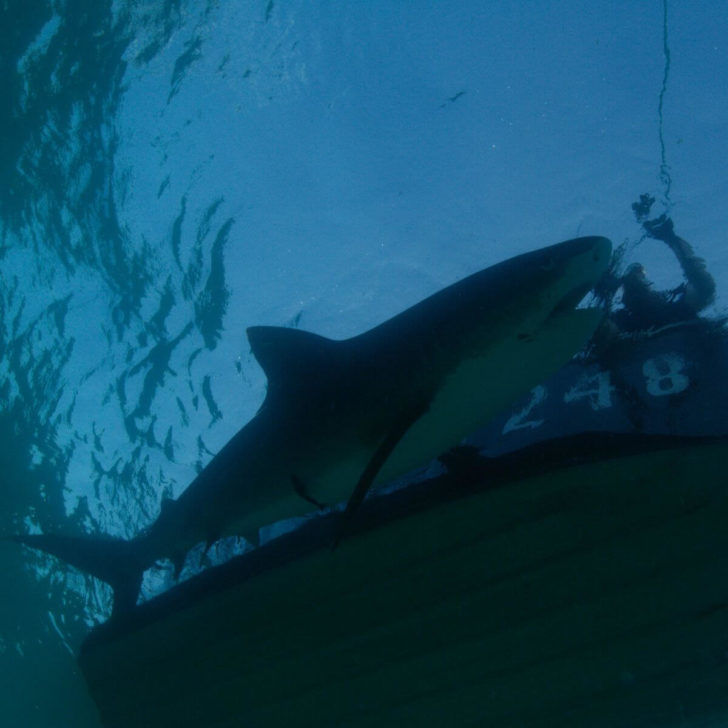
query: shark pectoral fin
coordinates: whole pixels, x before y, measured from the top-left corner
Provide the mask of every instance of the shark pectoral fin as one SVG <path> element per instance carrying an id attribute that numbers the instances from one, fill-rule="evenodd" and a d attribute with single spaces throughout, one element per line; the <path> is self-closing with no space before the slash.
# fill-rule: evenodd
<path id="1" fill-rule="evenodd" d="M 290 475 L 294 490 L 301 498 L 314 505 L 321 510 L 328 508 L 328 505 L 320 502 L 314 498 L 309 494 L 305 484 L 301 478 L 294 474 Z"/>
<path id="2" fill-rule="evenodd" d="M 396 421 L 388 434 L 378 446 L 364 470 L 350 497 L 346 507 L 338 522 L 337 530 L 330 548 L 335 549 L 344 534 L 351 517 L 364 499 L 373 482 L 389 456 L 411 426 L 417 420 L 428 410 L 428 404 L 419 404 L 406 412 Z"/>

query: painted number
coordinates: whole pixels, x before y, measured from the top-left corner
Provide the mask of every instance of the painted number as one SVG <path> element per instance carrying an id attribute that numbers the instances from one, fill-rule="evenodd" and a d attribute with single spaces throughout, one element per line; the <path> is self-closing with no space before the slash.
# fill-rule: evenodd
<path id="1" fill-rule="evenodd" d="M 611 385 L 609 372 L 600 371 L 596 374 L 582 376 L 575 385 L 564 394 L 564 402 L 569 403 L 586 398 L 588 401 L 591 409 L 595 411 L 612 407 L 612 397 L 615 387 Z"/>
<path id="2" fill-rule="evenodd" d="M 543 424 L 544 419 L 536 419 L 528 420 L 526 419 L 538 405 L 542 404 L 546 400 L 547 394 L 546 387 L 539 385 L 531 390 L 531 396 L 529 401 L 522 410 L 514 414 L 508 419 L 503 428 L 502 434 L 521 429 L 535 429 Z"/>
<path id="3" fill-rule="evenodd" d="M 648 393 L 654 396 L 662 396 L 676 394 L 686 390 L 690 383 L 689 379 L 684 372 L 686 364 L 685 360 L 679 355 L 674 352 L 649 359 L 643 363 L 642 371 L 646 380 L 646 386 Z"/>

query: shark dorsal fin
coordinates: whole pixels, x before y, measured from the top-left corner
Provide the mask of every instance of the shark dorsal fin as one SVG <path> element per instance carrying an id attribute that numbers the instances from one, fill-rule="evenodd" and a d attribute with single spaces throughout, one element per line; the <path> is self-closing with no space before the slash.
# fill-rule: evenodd
<path id="1" fill-rule="evenodd" d="M 271 326 L 256 326 L 246 329 L 252 352 L 267 376 L 269 386 L 279 386 L 288 380 L 295 379 L 297 373 L 312 373 L 319 367 L 315 365 L 328 361 L 338 342 L 316 334 L 296 329 Z"/>

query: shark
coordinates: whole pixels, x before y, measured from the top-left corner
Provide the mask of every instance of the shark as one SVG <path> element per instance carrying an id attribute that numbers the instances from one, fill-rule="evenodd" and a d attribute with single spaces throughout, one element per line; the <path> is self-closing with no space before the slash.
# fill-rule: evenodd
<path id="1" fill-rule="evenodd" d="M 267 378 L 266 398 L 253 418 L 237 432 L 177 498 L 164 500 L 156 520 L 131 540 L 107 536 L 70 536 L 52 533 L 17 535 L 13 539 L 29 547 L 45 551 L 110 584 L 114 595 L 112 617 L 135 607 L 144 571 L 159 561 L 171 558 L 178 573 L 189 549 L 203 542 L 208 545 L 225 536 L 238 535 L 256 543 L 259 528 L 333 504 L 346 502 L 335 541 L 345 534 L 347 524 L 368 492 L 427 463 L 453 447 L 563 365 L 585 346 L 604 314 L 602 309 L 579 305 L 608 267 L 612 247 L 608 238 L 593 236 L 573 239 L 512 257 L 460 280 L 367 331 L 339 341 L 299 329 L 257 325 L 246 330 L 251 349 Z"/>

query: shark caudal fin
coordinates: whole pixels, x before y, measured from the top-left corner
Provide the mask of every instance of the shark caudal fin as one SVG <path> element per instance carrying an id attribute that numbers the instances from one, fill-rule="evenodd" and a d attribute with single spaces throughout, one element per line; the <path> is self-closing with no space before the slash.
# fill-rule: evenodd
<path id="1" fill-rule="evenodd" d="M 112 586 L 114 596 L 112 616 L 130 610 L 135 606 L 141 585 L 143 571 L 150 565 L 144 561 L 141 541 L 96 537 L 76 537 L 48 534 L 12 536 L 13 540 L 28 547 L 48 553 L 85 572 L 89 573 Z"/>

